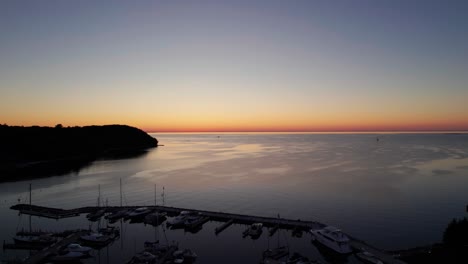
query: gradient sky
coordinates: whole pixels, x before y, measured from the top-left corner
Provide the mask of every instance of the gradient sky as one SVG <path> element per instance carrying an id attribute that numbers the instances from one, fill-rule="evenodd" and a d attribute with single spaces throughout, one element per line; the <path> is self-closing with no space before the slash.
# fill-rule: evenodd
<path id="1" fill-rule="evenodd" d="M 12 125 L 53 125 L 60 123 L 66 126 L 116 123 L 133 125 L 149 131 L 305 131 L 418 130 L 468 130 L 468 1 L 244 1 L 40 1 L 2 0 L 0 4 L 0 122 Z"/>

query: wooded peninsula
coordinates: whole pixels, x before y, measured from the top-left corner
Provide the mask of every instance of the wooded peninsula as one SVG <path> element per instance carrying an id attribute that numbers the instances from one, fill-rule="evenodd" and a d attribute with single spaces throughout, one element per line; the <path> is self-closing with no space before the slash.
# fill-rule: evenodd
<path id="1" fill-rule="evenodd" d="M 82 168 L 89 165 L 94 161 L 100 159 L 114 159 L 127 158 L 144 155 L 148 148 L 158 147 L 158 141 L 140 129 L 124 125 L 115 125 L 72 127 L 64 127 L 60 124 L 54 127 L 43 127 L 35 126 L 29 127 L 0 125 L 0 181 L 15 181 L 48 176 L 59 175 L 78 171 Z"/>

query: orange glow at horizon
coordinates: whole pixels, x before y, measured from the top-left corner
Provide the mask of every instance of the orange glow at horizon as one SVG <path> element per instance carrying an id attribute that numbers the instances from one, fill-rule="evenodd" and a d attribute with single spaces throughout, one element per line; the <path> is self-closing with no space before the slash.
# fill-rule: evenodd
<path id="1" fill-rule="evenodd" d="M 136 112 L 128 111 L 119 115 L 102 112 L 94 114 L 84 113 L 78 113 L 73 116 L 59 113 L 37 113 L 37 115 L 11 115 L 9 119 L 0 121 L 9 125 L 17 125 L 30 126 L 34 125 L 45 126 L 54 126 L 59 123 L 65 126 L 77 126 L 115 124 L 125 124 L 137 127 L 148 132 L 338 132 L 381 131 L 461 131 L 468 130 L 468 115 L 461 113 L 457 115 L 435 114 L 409 114 L 405 115 L 384 113 L 359 113 L 350 111 L 344 112 L 307 114 L 283 113 L 279 111 L 272 113 L 261 112 L 253 113 L 248 116 L 218 113 L 206 113 L 177 114 L 171 113 L 157 114 L 145 111 Z"/>
<path id="2" fill-rule="evenodd" d="M 431 122 L 425 121 L 415 121 L 393 122 L 356 120 L 352 121 L 348 120 L 336 120 L 329 122 L 316 122 L 312 121 L 299 123 L 291 122 L 263 122 L 260 120 L 256 122 L 229 123 L 225 121 L 218 123 L 214 122 L 198 123 L 172 123 L 153 125 L 142 125 L 139 127 L 148 132 L 348 132 L 371 131 L 459 131 L 468 130 L 468 123 L 456 120 L 444 121 L 435 121 Z"/>
<path id="3" fill-rule="evenodd" d="M 37 125 L 40 126 L 54 126 L 59 123 L 65 126 L 82 126 L 95 125 L 118 124 L 124 124 L 136 127 L 148 132 L 363 132 L 367 131 L 371 132 L 386 131 L 463 131 L 468 130 L 468 123 L 458 121 L 441 122 L 396 122 L 392 123 L 376 122 L 350 122 L 345 120 L 335 123 L 331 122 L 325 123 L 314 122 L 302 123 L 287 123 L 253 122 L 254 123 L 245 122 L 237 124 L 226 122 L 209 122 L 203 123 L 185 122 L 165 123 L 155 122 L 158 124 L 147 124 L 150 122 L 127 122 L 123 120 L 113 119 L 107 121 L 89 120 L 85 122 L 35 122 L 15 123 L 3 122 L 8 125 L 31 126 Z"/>

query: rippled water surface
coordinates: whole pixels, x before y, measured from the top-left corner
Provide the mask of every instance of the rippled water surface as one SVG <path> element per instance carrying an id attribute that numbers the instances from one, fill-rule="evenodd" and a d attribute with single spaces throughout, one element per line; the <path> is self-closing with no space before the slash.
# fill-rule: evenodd
<path id="1" fill-rule="evenodd" d="M 350 234 L 381 248 L 392 249 L 411 247 L 440 241 L 445 227 L 452 218 L 466 216 L 465 207 L 468 202 L 468 135 L 427 134 L 158 134 L 152 134 L 164 145 L 139 158 L 99 161 L 75 174 L 32 180 L 34 204 L 66 208 L 96 205 L 99 185 L 101 190 L 102 202 L 117 206 L 120 202 L 119 179 L 123 182 L 123 203 L 130 205 L 154 205 L 155 183 L 157 191 L 157 203 L 162 203 L 161 192 L 165 187 L 165 205 L 266 216 L 277 216 L 294 219 L 315 220 L 339 227 Z M 241 238 L 244 227 L 237 224 L 216 237 L 213 230 L 220 223 L 210 222 L 197 234 L 186 233 L 182 230 L 166 231 L 143 225 L 123 225 L 123 239 L 102 250 L 90 262 L 123 263 L 143 248 L 143 241 L 161 237 L 165 234 L 168 240 L 177 240 L 182 246 L 193 248 L 200 257 L 198 263 L 239 263 L 239 259 L 255 264 L 269 243 L 277 243 L 277 238 L 268 239 L 266 235 L 255 241 Z M 17 229 L 28 228 L 29 218 L 7 208 L 19 201 L 28 202 L 29 181 L 0 184 L 0 211 L 3 218 L 0 233 L 3 240 L 10 240 Z M 33 228 L 65 229 L 70 228 L 88 228 L 89 224 L 83 217 L 57 221 L 32 217 Z M 285 233 L 279 237 L 282 244 L 289 244 L 293 249 L 313 258 L 325 259 L 310 242 L 310 237 L 294 238 Z M 10 258 L 24 253 L 6 251 L 2 253 L 2 258 Z"/>

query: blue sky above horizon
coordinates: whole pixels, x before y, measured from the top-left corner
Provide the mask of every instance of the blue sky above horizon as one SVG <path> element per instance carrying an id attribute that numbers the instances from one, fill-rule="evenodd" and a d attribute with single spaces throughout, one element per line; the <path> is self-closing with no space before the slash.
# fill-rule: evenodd
<path id="1" fill-rule="evenodd" d="M 468 93 L 468 2 L 462 1 L 140 1 L 1 1 L 0 7 L 0 122 L 15 125 L 74 125 L 124 123 L 155 131 L 314 131 L 337 130 L 468 130 L 468 111 L 465 103 Z"/>

